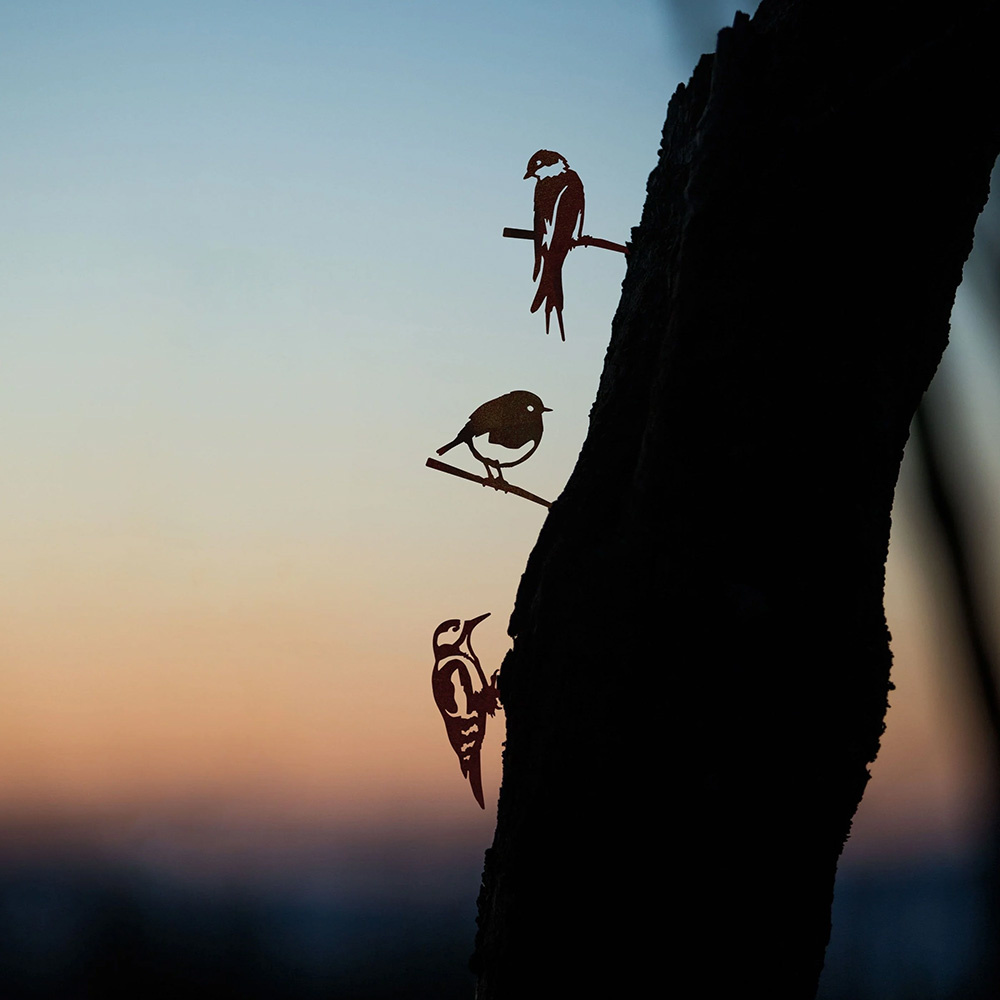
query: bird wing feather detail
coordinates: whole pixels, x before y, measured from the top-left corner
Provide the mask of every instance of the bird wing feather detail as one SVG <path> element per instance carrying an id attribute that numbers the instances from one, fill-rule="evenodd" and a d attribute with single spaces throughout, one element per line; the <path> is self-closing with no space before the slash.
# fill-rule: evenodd
<path id="1" fill-rule="evenodd" d="M 564 183 L 556 198 L 552 214 L 552 233 L 549 242 L 549 252 L 566 253 L 572 248 L 576 232 L 582 233 L 582 223 L 584 208 L 584 194 L 582 184 L 574 171 L 567 170 Z"/>

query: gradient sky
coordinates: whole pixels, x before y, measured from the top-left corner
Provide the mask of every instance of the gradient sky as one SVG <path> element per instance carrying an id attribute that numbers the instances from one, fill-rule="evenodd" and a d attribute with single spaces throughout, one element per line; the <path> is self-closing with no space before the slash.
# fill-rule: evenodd
<path id="1" fill-rule="evenodd" d="M 487 733 L 485 815 L 476 808 L 430 696 L 431 631 L 443 619 L 493 613 L 475 634 L 488 673 L 507 650 L 506 625 L 519 576 L 544 517 L 544 508 L 424 469 L 424 459 L 453 436 L 479 403 L 517 387 L 534 390 L 551 409 L 540 450 L 510 480 L 554 500 L 583 440 L 625 266 L 618 254 L 582 249 L 566 263 L 566 344 L 531 314 L 531 246 L 499 237 L 503 226 L 531 227 L 531 184 L 521 180 L 529 154 L 544 146 L 563 153 L 587 186 L 586 232 L 620 242 L 638 222 L 669 96 L 695 65 L 683 27 L 660 2 L 308 2 L 0 2 L 3 158 L 0 162 L 1 420 L 6 429 L 0 473 L 3 624 L 0 628 L 0 807 L 6 815 L 204 815 L 364 826 L 462 824 L 488 844 L 495 816 L 503 717 Z M 931 667 L 949 656 L 950 640 L 928 622 L 936 597 L 918 582 L 928 567 L 908 510 L 898 507 L 889 605 L 898 665 L 886 749 L 856 829 L 877 841 L 879 825 L 948 840 L 962 830 L 975 786 L 953 696 Z"/>

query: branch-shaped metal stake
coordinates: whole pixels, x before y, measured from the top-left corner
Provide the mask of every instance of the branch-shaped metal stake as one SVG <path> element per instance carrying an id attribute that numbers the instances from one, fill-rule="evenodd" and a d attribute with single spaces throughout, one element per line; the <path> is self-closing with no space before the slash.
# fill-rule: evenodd
<path id="1" fill-rule="evenodd" d="M 573 239 L 571 249 L 579 246 L 588 247 L 598 247 L 628 255 L 628 249 L 626 245 L 599 238 L 582 235 L 577 239 Z M 535 240 L 535 231 L 509 227 L 505 227 L 502 232 L 502 237 L 529 240 Z"/>
<path id="2" fill-rule="evenodd" d="M 585 201 L 583 184 L 578 174 L 570 168 L 565 158 L 556 152 L 542 149 L 536 152 L 528 162 L 524 179 L 534 178 L 536 182 L 534 194 L 534 226 L 532 230 L 504 228 L 503 237 L 533 239 L 535 248 L 533 278 L 539 285 L 529 311 L 534 312 L 544 303 L 547 334 L 551 312 L 555 310 L 562 340 L 566 341 L 562 314 L 563 304 L 562 269 L 566 256 L 577 246 L 595 246 L 627 254 L 627 246 L 583 235 Z"/>
<path id="3" fill-rule="evenodd" d="M 549 508 L 552 504 L 532 493 L 498 478 L 486 478 L 478 476 L 432 458 L 427 458 L 426 467 L 447 473 L 479 484 L 483 486 L 488 486 L 500 491 L 517 495 Z"/>
<path id="4" fill-rule="evenodd" d="M 548 507 L 548 502 L 520 488 L 506 482 L 501 470 L 521 464 L 533 455 L 538 446 L 543 433 L 542 414 L 550 411 L 535 394 L 524 390 L 516 390 L 482 404 L 470 416 L 469 420 L 455 438 L 437 450 L 439 456 L 461 443 L 465 443 L 474 457 L 483 464 L 487 476 L 482 478 L 433 459 L 427 459 L 426 466 L 502 491 L 518 495 Z M 476 443 L 475 439 L 486 435 L 489 448 L 482 442 Z M 531 447 L 524 453 L 514 458 L 517 452 L 530 443 Z"/>

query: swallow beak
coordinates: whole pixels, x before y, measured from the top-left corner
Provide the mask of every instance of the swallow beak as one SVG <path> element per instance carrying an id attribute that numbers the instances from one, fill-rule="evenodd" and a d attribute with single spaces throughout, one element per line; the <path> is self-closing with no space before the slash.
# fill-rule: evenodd
<path id="1" fill-rule="evenodd" d="M 524 179 L 528 179 L 534 176 L 530 171 L 526 172 L 523 178 Z"/>

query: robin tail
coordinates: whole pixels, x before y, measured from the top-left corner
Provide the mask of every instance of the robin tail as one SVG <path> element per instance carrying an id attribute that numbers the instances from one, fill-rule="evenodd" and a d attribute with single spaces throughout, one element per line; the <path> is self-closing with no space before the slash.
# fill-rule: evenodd
<path id="1" fill-rule="evenodd" d="M 441 455 L 445 453 L 457 445 L 468 440 L 468 433 L 471 425 L 467 424 L 452 441 L 437 449 L 436 454 Z"/>

